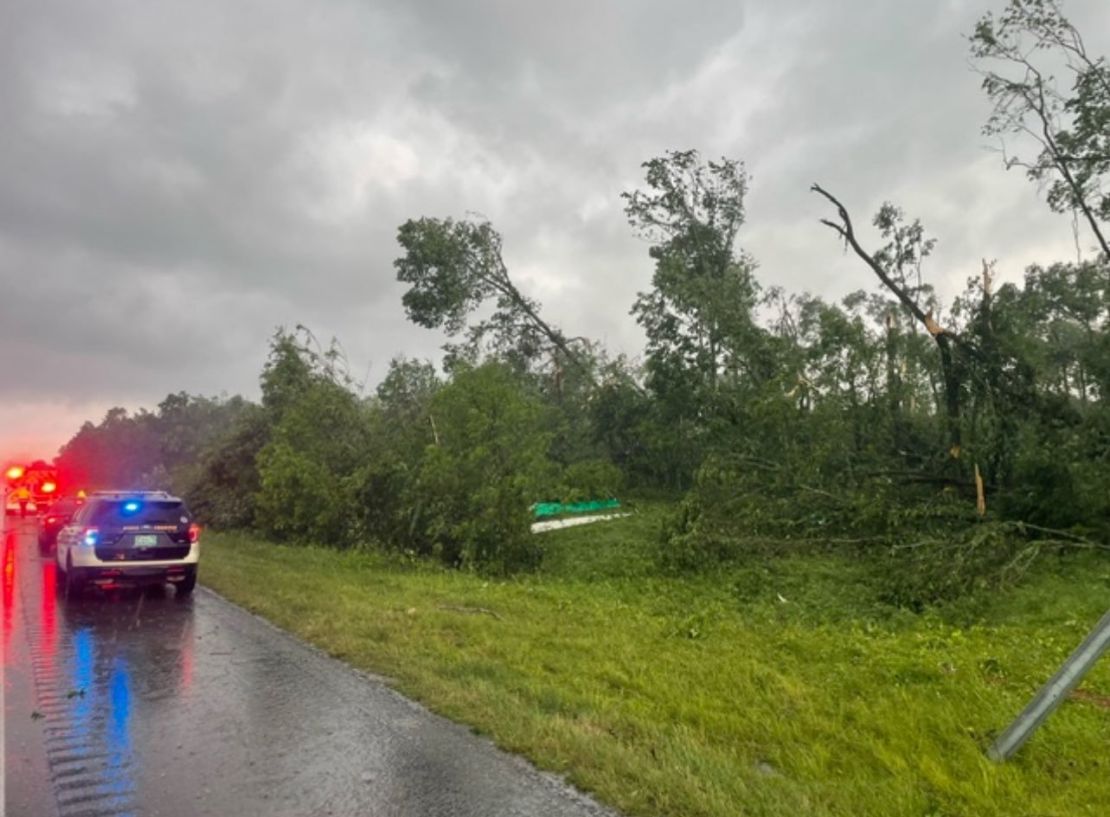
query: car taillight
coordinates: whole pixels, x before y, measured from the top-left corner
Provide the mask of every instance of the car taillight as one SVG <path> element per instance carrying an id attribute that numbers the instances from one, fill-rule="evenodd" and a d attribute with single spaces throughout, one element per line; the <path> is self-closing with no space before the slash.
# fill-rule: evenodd
<path id="1" fill-rule="evenodd" d="M 200 531 L 200 526 L 194 523 L 189 526 L 188 531 L 188 539 L 189 543 L 196 543 L 199 541 Z"/>
<path id="2" fill-rule="evenodd" d="M 83 542 L 86 546 L 93 547 L 97 544 L 99 532 L 97 528 L 93 527 L 90 527 L 85 530 L 83 537 Z"/>

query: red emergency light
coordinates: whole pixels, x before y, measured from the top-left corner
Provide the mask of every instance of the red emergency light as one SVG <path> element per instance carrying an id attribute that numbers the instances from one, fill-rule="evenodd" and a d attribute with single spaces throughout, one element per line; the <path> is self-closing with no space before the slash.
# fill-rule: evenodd
<path id="1" fill-rule="evenodd" d="M 6 472 L 6 477 L 10 480 L 17 480 L 23 477 L 26 469 L 22 466 L 18 465 L 12 465 Z"/>
<path id="2" fill-rule="evenodd" d="M 57 486 L 55 482 L 51 481 L 46 481 L 40 486 L 42 493 L 49 494 L 55 492 Z"/>

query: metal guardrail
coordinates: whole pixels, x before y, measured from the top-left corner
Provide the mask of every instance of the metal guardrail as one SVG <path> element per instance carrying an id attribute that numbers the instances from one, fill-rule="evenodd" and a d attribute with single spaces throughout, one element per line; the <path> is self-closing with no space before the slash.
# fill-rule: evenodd
<path id="1" fill-rule="evenodd" d="M 1110 612 L 1107 612 L 1079 646 L 1068 658 L 1057 672 L 1043 685 L 1030 702 L 1014 721 L 997 739 L 988 751 L 988 756 L 993 760 L 1001 762 L 1010 758 L 1051 714 L 1079 683 L 1110 645 Z"/>

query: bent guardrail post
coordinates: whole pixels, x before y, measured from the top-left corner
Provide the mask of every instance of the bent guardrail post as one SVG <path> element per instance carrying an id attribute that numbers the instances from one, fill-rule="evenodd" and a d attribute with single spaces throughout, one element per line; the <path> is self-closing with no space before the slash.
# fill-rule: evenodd
<path id="1" fill-rule="evenodd" d="M 1001 762 L 1009 759 L 1050 715 L 1077 685 L 1110 645 L 1110 611 L 1108 611 L 1096 626 L 1047 683 L 1045 683 L 1017 718 L 997 739 L 988 751 L 988 756 L 993 760 Z"/>

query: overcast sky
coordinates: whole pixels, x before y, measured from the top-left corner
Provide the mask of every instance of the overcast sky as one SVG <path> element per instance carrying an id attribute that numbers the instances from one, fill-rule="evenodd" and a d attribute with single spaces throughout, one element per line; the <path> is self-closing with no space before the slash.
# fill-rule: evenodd
<path id="1" fill-rule="evenodd" d="M 0 456 L 53 455 L 84 419 L 98 420 L 109 406 L 153 406 L 169 391 L 257 395 L 257 376 L 274 328 L 304 323 L 323 339 L 338 337 L 358 374 L 374 385 L 394 355 L 435 356 L 443 338 L 406 322 L 393 269 L 396 227 L 409 217 L 485 214 L 501 232 L 512 274 L 567 334 L 594 336 L 615 351 L 638 354 L 643 336 L 627 313 L 637 291 L 650 286 L 648 248 L 628 230 L 619 195 L 642 182 L 641 162 L 675 148 L 744 160 L 753 178 L 740 244 L 759 261 L 761 282 L 836 298 L 874 282 L 816 220 L 830 212 L 807 188 L 817 180 L 845 201 L 861 225 L 888 198 L 920 218 L 940 242 L 925 274 L 949 297 L 990 257 L 1011 280 L 1029 264 L 1076 257 L 1070 219 L 1052 215 L 1020 172 L 1005 172 L 980 128 L 989 109 L 968 62 L 966 38 L 977 18 L 1003 1 L 781 0 L 679 3 L 659 0 L 529 2 L 525 0 L 272 0 L 230 3 L 225 0 L 8 0 L 0 5 Z M 1110 53 L 1110 2 L 1066 0 L 1065 9 L 1097 54 Z"/>

